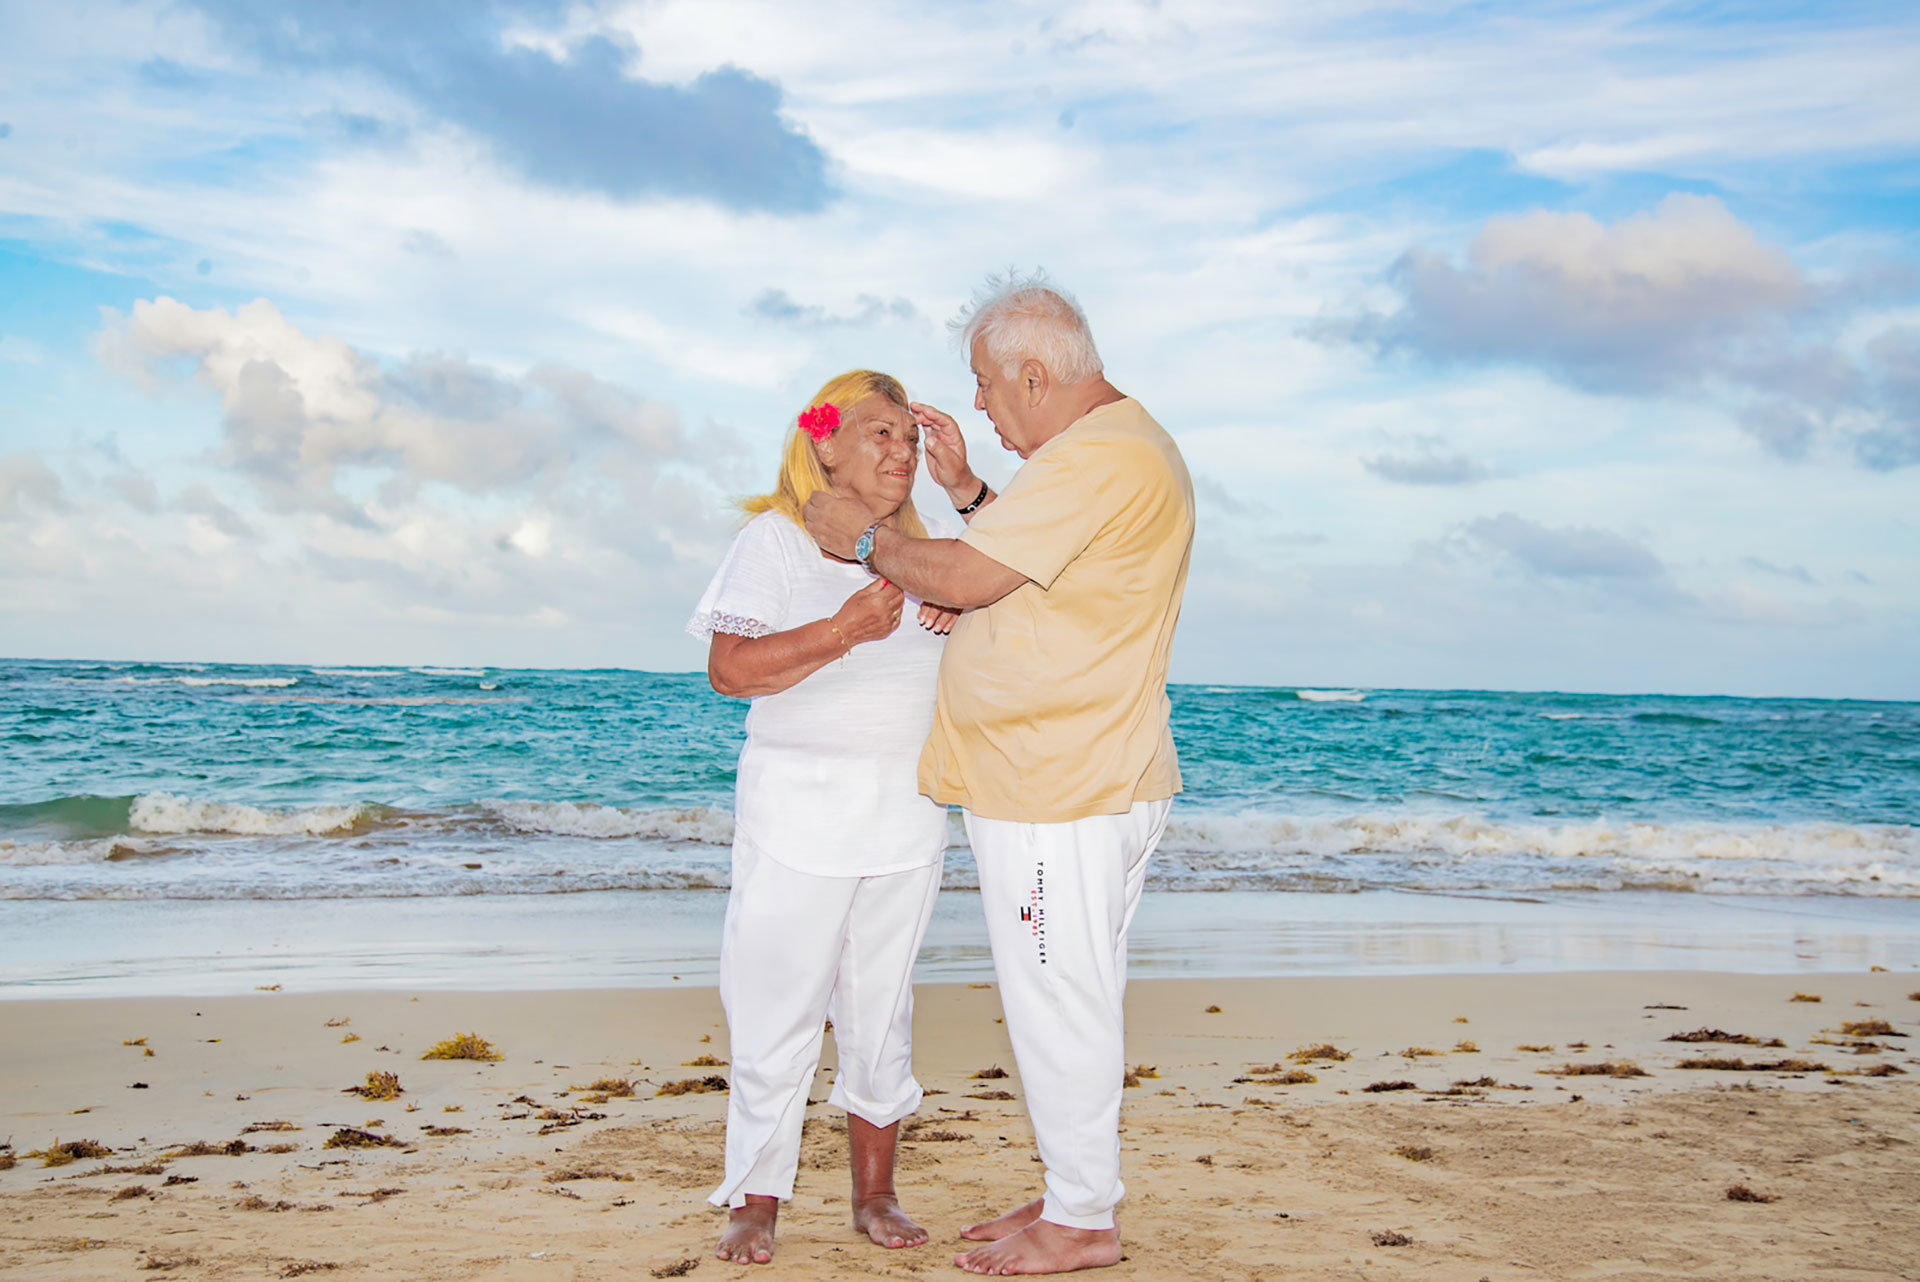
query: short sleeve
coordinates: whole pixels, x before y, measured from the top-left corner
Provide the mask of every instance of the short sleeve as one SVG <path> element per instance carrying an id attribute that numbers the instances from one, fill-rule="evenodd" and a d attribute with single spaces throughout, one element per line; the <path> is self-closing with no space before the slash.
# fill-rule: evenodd
<path id="1" fill-rule="evenodd" d="M 736 537 L 686 626 L 689 634 L 708 642 L 716 632 L 753 638 L 785 630 L 790 590 L 790 579 L 781 527 L 786 519 L 772 513 L 754 518 Z"/>
<path id="2" fill-rule="evenodd" d="M 959 540 L 1020 574 L 1047 590 L 1066 566 L 1085 551 L 1113 515 L 1110 488 L 1089 480 L 1071 451 L 1053 449 L 1028 460 L 996 500 L 977 513 Z"/>

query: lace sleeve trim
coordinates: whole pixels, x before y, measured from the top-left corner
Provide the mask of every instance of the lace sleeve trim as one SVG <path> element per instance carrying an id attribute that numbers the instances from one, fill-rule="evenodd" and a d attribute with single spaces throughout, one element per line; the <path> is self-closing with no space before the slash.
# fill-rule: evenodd
<path id="1" fill-rule="evenodd" d="M 760 620 L 721 612 L 699 612 L 687 625 L 688 633 L 700 640 L 709 640 L 716 633 L 753 638 L 763 637 L 773 633 L 774 629 Z"/>

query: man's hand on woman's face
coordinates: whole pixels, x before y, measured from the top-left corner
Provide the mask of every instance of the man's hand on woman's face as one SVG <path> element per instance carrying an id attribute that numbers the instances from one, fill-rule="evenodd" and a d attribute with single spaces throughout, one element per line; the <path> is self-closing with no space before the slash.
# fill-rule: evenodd
<path id="1" fill-rule="evenodd" d="M 959 486 L 977 490 L 978 481 L 968 464 L 965 439 L 955 420 L 935 407 L 921 403 L 912 403 L 909 408 L 922 431 L 928 472 L 936 483 L 949 490 Z"/>
<path id="2" fill-rule="evenodd" d="M 854 558 L 855 547 L 860 535 L 874 522 L 867 507 L 853 500 L 840 497 L 827 491 L 818 491 L 810 498 L 802 514 L 806 529 L 819 547 L 833 555 L 850 560 Z"/>

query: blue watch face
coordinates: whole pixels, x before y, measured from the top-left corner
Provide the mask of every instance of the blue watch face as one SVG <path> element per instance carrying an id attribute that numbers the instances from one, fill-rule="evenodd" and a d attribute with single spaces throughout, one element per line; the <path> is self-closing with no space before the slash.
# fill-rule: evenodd
<path id="1" fill-rule="evenodd" d="M 875 540 L 875 535 L 872 529 L 865 530 L 857 541 L 855 548 L 856 558 L 863 563 L 869 559 L 872 553 Z"/>

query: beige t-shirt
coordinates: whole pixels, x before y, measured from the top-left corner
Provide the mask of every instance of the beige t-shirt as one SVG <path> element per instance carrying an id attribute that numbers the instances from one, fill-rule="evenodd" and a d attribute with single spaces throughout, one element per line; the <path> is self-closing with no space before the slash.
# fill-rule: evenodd
<path id="1" fill-rule="evenodd" d="M 1047 823 L 1125 812 L 1136 802 L 1169 798 L 1182 790 L 1165 693 L 1171 647 L 1188 571 L 1194 528 L 1194 497 L 1189 473 L 1173 439 L 1135 400 L 1129 398 L 1099 407 L 1033 452 L 1003 493 L 977 515 L 960 540 L 1031 580 L 989 607 L 965 614 L 954 628 L 941 661 L 935 723 L 919 764 L 919 786 L 930 798 L 999 820 Z"/>

